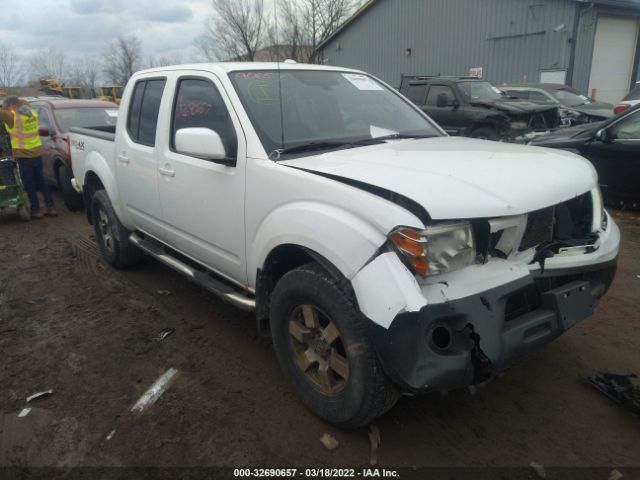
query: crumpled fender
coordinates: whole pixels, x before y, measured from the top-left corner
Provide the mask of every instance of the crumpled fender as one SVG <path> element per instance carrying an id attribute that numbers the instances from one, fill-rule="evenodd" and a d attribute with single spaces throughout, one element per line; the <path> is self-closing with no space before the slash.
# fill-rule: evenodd
<path id="1" fill-rule="evenodd" d="M 416 312 L 427 305 L 427 301 L 423 295 L 414 275 L 407 269 L 394 252 L 388 252 L 378 256 L 357 273 L 352 280 L 352 284 L 361 312 L 376 324 L 388 329 L 396 316 L 401 313 L 408 312 Z"/>

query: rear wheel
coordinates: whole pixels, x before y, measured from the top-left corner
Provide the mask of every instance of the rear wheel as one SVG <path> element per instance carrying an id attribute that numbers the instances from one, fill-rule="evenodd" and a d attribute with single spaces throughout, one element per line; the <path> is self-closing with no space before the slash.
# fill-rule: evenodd
<path id="1" fill-rule="evenodd" d="M 68 210 L 73 211 L 81 210 L 84 206 L 82 196 L 77 192 L 76 192 L 71 183 L 72 175 L 70 169 L 63 165 L 58 168 L 58 185 L 62 194 L 64 203 Z"/>
<path id="2" fill-rule="evenodd" d="M 496 141 L 500 138 L 494 129 L 487 127 L 482 127 L 476 129 L 471 132 L 470 137 L 472 138 L 488 140 Z"/>
<path id="3" fill-rule="evenodd" d="M 393 406 L 399 397 L 383 372 L 372 344 L 368 337 L 365 320 L 339 282 L 317 264 L 308 264 L 285 274 L 275 287 L 271 302 L 271 328 L 276 356 L 285 375 L 295 391 L 313 412 L 328 422 L 344 427 L 358 427 L 367 424 Z"/>
<path id="4" fill-rule="evenodd" d="M 125 228 L 119 220 L 105 191 L 100 189 L 93 195 L 91 203 L 91 212 L 95 233 L 96 239 L 104 259 L 111 265 L 117 268 L 124 268 L 138 263 L 144 254 L 129 241 L 130 231 Z"/>

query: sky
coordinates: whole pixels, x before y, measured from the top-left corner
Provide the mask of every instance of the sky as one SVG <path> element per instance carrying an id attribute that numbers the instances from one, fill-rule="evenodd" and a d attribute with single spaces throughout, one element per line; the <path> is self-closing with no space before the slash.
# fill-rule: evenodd
<path id="1" fill-rule="evenodd" d="M 0 43 L 11 45 L 18 54 L 24 57 L 40 49 L 49 47 L 63 52 L 69 57 L 100 53 L 104 50 L 107 43 L 120 35 L 135 35 L 141 39 L 144 56 L 171 55 L 179 54 L 184 62 L 192 60 L 194 42 L 196 37 L 203 33 L 205 20 L 212 15 L 211 0 L 10 0 L 0 0 Z"/>

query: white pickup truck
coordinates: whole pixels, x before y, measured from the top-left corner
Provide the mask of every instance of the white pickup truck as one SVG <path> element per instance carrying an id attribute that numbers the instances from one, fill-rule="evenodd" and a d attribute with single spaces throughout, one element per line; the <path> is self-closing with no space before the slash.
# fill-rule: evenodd
<path id="1" fill-rule="evenodd" d="M 352 427 L 366 424 L 392 407 L 400 394 L 457 389 L 485 383 L 534 350 L 590 315 L 615 275 L 620 236 L 618 227 L 604 210 L 594 170 L 589 162 L 568 152 L 449 136 L 399 92 L 364 72 L 288 62 L 205 64 L 153 69 L 136 73 L 126 85 L 115 130 L 72 129 L 73 185 L 82 194 L 105 261 L 118 268 L 134 265 L 146 252 L 230 303 L 256 313 L 258 329 L 271 335 L 277 358 L 293 389 L 313 412 L 336 425 Z"/>

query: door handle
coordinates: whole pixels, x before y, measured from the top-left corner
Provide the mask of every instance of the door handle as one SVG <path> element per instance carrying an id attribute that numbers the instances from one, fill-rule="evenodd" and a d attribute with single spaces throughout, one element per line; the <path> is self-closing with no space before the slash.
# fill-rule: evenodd
<path id="1" fill-rule="evenodd" d="M 160 167 L 159 170 L 160 174 L 169 177 L 174 177 L 175 175 L 175 171 L 169 168 Z"/>
<path id="2" fill-rule="evenodd" d="M 119 153 L 117 157 L 120 162 L 124 164 L 128 164 L 130 161 L 127 155 L 124 152 L 120 154 Z"/>

